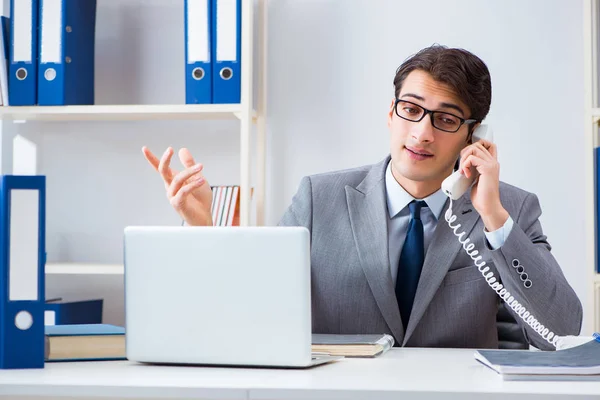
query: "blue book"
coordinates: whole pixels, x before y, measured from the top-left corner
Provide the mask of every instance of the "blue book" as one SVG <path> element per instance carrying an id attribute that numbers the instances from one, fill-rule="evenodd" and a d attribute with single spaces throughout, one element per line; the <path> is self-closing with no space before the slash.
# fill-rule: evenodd
<path id="1" fill-rule="evenodd" d="M 211 4 L 210 0 L 184 0 L 185 55 L 186 60 L 185 65 L 185 92 L 186 104 L 208 104 L 212 102 L 212 80 L 211 51 Z"/>
<path id="2" fill-rule="evenodd" d="M 11 0 L 10 9 L 10 60 L 8 69 L 9 75 L 9 94 L 10 104 L 16 106 L 29 106 L 37 104 L 38 51 L 38 0 Z"/>
<path id="3" fill-rule="evenodd" d="M 39 0 L 39 17 L 40 23 L 39 48 L 38 99 L 39 105 L 89 105 L 94 104 L 94 84 L 96 5 L 96 0 Z"/>
<path id="4" fill-rule="evenodd" d="M 242 15 L 241 0 L 212 0 L 211 7 L 212 56 L 213 104 L 238 104 L 241 100 L 241 41 Z"/>
<path id="5" fill-rule="evenodd" d="M 45 348 L 45 358 L 47 362 L 60 361 L 87 361 L 110 360 L 122 360 L 126 359 L 125 339 L 125 328 L 108 324 L 75 324 L 71 325 L 63 325 L 45 326 L 45 333 L 46 337 Z"/>
<path id="6" fill-rule="evenodd" d="M 504 380 L 516 380 L 571 379 L 575 380 L 580 379 L 600 380 L 600 339 L 596 333 L 597 338 L 581 345 L 563 350 L 551 351 L 505 350 L 478 350 L 475 354 L 475 359 L 484 365 L 502 375 Z"/>
<path id="7" fill-rule="evenodd" d="M 60 301 L 46 302 L 45 309 L 45 325 L 89 324 L 102 324 L 103 299 L 93 299 L 95 300 L 71 301 Z"/>
<path id="8" fill-rule="evenodd" d="M 44 314 L 45 292 L 44 258 L 45 250 L 45 176 L 20 176 L 2 175 L 0 179 L 0 283 L 0 358 L 0 369 L 44 368 Z"/>

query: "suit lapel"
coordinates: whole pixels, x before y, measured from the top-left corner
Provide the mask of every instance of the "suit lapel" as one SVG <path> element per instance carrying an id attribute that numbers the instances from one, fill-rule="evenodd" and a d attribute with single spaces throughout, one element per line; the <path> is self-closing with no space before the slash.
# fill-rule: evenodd
<path id="1" fill-rule="evenodd" d="M 411 314 L 404 338 L 403 346 L 407 343 L 430 303 L 462 246 L 444 218 L 450 204 L 448 199 L 439 218 L 435 231 L 425 257 L 424 263 L 416 293 Z M 463 241 L 468 237 L 479 217 L 470 200 L 470 189 L 461 198 L 453 202 L 452 211 L 457 218 L 452 225 L 460 224 L 458 233 L 464 232 Z"/>
<path id="2" fill-rule="evenodd" d="M 388 240 L 387 221 L 388 217 L 385 184 L 385 171 L 389 157 L 381 163 L 374 165 L 363 181 L 355 188 L 349 186 L 345 187 L 348 208 L 352 230 L 361 265 L 378 306 L 386 322 L 396 339 L 398 343 L 402 343 L 404 333 L 390 270 L 388 251 Z"/>

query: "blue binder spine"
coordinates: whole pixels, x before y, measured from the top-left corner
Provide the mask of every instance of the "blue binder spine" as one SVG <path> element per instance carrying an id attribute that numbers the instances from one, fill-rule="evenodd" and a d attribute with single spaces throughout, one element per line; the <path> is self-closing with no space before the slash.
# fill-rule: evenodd
<path id="1" fill-rule="evenodd" d="M 89 105 L 94 104 L 94 74 L 96 9 L 97 5 L 96 0 L 39 0 L 40 8 L 39 63 L 38 86 L 38 101 L 40 105 Z"/>
<path id="2" fill-rule="evenodd" d="M 185 53 L 185 74 L 186 104 L 208 104 L 212 102 L 212 85 L 211 44 L 210 36 L 211 34 L 211 0 L 185 0 L 184 7 Z"/>
<path id="3" fill-rule="evenodd" d="M 38 14 L 38 0 L 11 0 L 10 27 L 11 25 L 10 36 L 11 41 L 10 52 L 11 56 L 9 66 L 9 97 L 11 105 L 20 106 L 35 105 L 37 102 L 37 74 L 38 62 L 37 58 Z"/>
<path id="4" fill-rule="evenodd" d="M 213 103 L 222 104 L 236 104 L 241 102 L 241 22 L 242 18 L 241 13 L 241 0 L 212 0 L 212 16 L 213 66 Z"/>
<path id="5" fill-rule="evenodd" d="M 1 38 L 0 47 L 3 51 L 0 55 L 0 91 L 2 98 L 2 106 L 9 106 L 9 97 L 8 87 L 10 51 L 11 42 L 10 41 L 10 18 L 5 16 L 1 16 L 0 37 Z"/>
<path id="6" fill-rule="evenodd" d="M 5 175 L 0 178 L 0 263 L 1 271 L 0 300 L 0 369 L 35 368 L 44 368 L 44 316 L 45 294 L 44 262 L 45 248 L 45 176 L 15 176 Z"/>

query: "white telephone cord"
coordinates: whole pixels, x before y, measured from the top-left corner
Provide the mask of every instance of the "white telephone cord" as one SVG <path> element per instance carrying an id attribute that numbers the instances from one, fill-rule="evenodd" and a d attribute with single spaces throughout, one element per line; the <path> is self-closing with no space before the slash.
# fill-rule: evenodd
<path id="1" fill-rule="evenodd" d="M 478 262 L 482 257 L 478 250 L 474 250 L 475 244 L 470 243 L 470 238 L 462 239 L 466 232 L 457 233 L 462 224 L 451 225 L 457 220 L 457 216 L 452 214 L 452 206 L 453 202 L 450 198 L 450 204 L 448 209 L 445 214 L 445 219 L 460 243 L 461 243 L 465 251 L 471 258 L 479 271 L 484 277 L 489 286 L 496 292 L 517 315 L 545 340 L 556 348 L 561 344 L 563 338 L 555 334 L 543 325 L 539 323 L 537 319 L 519 303 L 503 285 L 499 283 L 489 267 L 485 267 L 486 263 L 485 261 Z"/>

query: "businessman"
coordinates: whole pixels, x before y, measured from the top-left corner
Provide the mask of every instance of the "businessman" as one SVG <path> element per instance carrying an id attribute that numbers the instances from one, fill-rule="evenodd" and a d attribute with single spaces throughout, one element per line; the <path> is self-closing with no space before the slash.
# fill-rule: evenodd
<path id="1" fill-rule="evenodd" d="M 405 61 L 398 69 L 394 78 L 394 95 L 388 111 L 390 155 L 374 165 L 304 177 L 279 225 L 307 227 L 311 234 L 311 251 L 313 331 L 321 333 L 391 333 L 400 346 L 498 348 L 496 317 L 500 298 L 490 287 L 444 218 L 451 201 L 441 190 L 442 181 L 456 168 L 468 177 L 477 171 L 479 175 L 473 187 L 451 205 L 456 222 L 471 241 L 491 270 L 504 286 L 539 323 L 558 335 L 578 335 L 581 329 L 582 306 L 554 257 L 539 220 L 541 209 L 536 195 L 499 181 L 499 167 L 496 144 L 486 140 L 472 141 L 473 133 L 487 115 L 491 102 L 491 78 L 485 63 L 468 51 L 436 45 L 422 50 Z M 160 160 L 145 146 L 142 150 L 148 162 L 161 174 L 170 203 L 188 225 L 211 225 L 211 190 L 202 173 L 202 164 L 196 164 L 188 149 L 179 150 L 179 157 L 186 168 L 179 173 L 170 167 L 173 149 L 167 149 Z M 542 349 L 554 348 L 511 310 L 530 344 Z"/>

